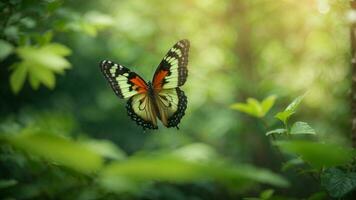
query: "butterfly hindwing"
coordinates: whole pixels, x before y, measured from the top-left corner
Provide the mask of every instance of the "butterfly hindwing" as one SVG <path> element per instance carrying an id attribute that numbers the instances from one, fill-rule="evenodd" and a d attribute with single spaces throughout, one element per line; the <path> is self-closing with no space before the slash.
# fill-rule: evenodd
<path id="1" fill-rule="evenodd" d="M 157 117 L 152 99 L 146 94 L 145 93 L 143 94 L 139 94 L 135 95 L 129 99 L 126 106 L 128 114 L 131 118 L 133 120 L 139 125 L 143 127 L 145 129 L 157 129 Z"/>
<path id="2" fill-rule="evenodd" d="M 123 66 L 107 60 L 103 60 L 100 64 L 101 70 L 107 80 L 117 96 L 121 98 L 128 98 L 133 96 L 137 94 L 147 93 L 148 87 L 146 83 L 140 76 L 133 72 L 132 72 L 127 68 Z"/>
<path id="3" fill-rule="evenodd" d="M 177 127 L 180 122 L 181 118 L 184 116 L 186 108 L 187 108 L 187 98 L 184 93 L 183 91 L 178 88 L 173 88 L 175 89 L 164 89 L 159 92 L 156 97 L 156 100 L 158 108 L 158 116 L 162 122 L 166 127 Z"/>
<path id="4" fill-rule="evenodd" d="M 188 71 L 187 67 L 188 61 L 188 56 L 190 44 L 188 40 L 181 40 L 174 45 L 168 52 L 163 59 L 156 70 L 152 81 L 154 89 L 158 91 L 162 89 L 170 89 L 178 87 L 183 85 L 187 79 Z"/>

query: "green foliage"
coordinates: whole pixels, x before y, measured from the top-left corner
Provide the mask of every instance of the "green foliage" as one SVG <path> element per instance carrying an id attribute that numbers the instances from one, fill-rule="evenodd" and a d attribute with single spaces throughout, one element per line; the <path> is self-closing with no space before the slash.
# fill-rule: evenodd
<path id="1" fill-rule="evenodd" d="M 302 95 L 293 100 L 292 103 L 289 104 L 284 111 L 280 112 L 279 112 L 274 116 L 285 124 L 287 124 L 287 120 L 295 113 L 297 108 L 303 99 L 305 95 Z"/>
<path id="2" fill-rule="evenodd" d="M 13 186 L 17 184 L 18 182 L 16 180 L 12 179 L 8 180 L 0 180 L 0 189 L 1 189 Z"/>
<path id="3" fill-rule="evenodd" d="M 22 60 L 20 63 L 13 64 L 14 71 L 10 78 L 10 82 L 14 93 L 18 93 L 21 89 L 27 76 L 29 76 L 30 83 L 33 89 L 37 89 L 42 82 L 46 87 L 54 89 L 55 83 L 55 73 L 63 74 L 64 70 L 70 68 L 70 63 L 63 57 L 70 55 L 71 52 L 72 51 L 65 46 L 57 43 L 50 43 L 44 45 L 40 47 L 33 47 L 29 46 L 19 47 L 16 50 L 17 53 Z"/>
<path id="4" fill-rule="evenodd" d="M 306 141 L 279 141 L 274 144 L 280 147 L 284 151 L 296 154 L 300 156 L 306 162 L 310 164 L 315 168 L 320 169 L 323 167 L 330 167 L 344 165 L 350 162 L 352 158 L 352 153 L 350 149 L 337 145 L 333 144 L 321 143 Z"/>
<path id="5" fill-rule="evenodd" d="M 66 138 L 46 133 L 27 132 L 20 134 L 15 136 L 11 136 L 7 137 L 7 141 L 15 147 L 22 150 L 30 155 L 34 155 L 42 157 L 53 163 L 65 166 L 79 171 L 83 173 L 90 173 L 99 170 L 103 164 L 103 160 L 99 153 L 96 152 L 79 143 Z"/>
<path id="6" fill-rule="evenodd" d="M 111 142 L 106 140 L 92 140 L 94 139 L 88 140 L 87 139 L 83 141 L 80 141 L 80 145 L 83 145 L 89 149 L 93 150 L 95 152 L 103 157 L 115 160 L 122 160 L 126 158 L 126 153 L 124 152 L 116 146 Z"/>
<path id="7" fill-rule="evenodd" d="M 237 188 L 251 184 L 251 181 L 269 184 L 281 187 L 285 187 L 288 186 L 288 182 L 280 176 L 269 171 L 255 168 L 251 166 L 235 166 L 224 164 L 219 164 L 219 160 L 215 160 L 215 162 L 199 162 L 183 159 L 179 157 L 168 154 L 160 154 L 156 155 L 134 156 L 123 162 L 115 162 L 106 166 L 100 175 L 102 184 L 115 192 L 123 192 L 122 188 L 133 190 L 141 184 L 150 181 L 188 182 L 201 181 L 217 181 L 228 186 L 228 187 Z M 122 187 L 115 187 L 119 185 Z"/>
<path id="8" fill-rule="evenodd" d="M 290 134 L 294 135 L 299 134 L 312 134 L 312 135 L 316 134 L 314 129 L 309 126 L 308 123 L 299 121 L 297 122 L 295 122 L 291 128 Z"/>
<path id="9" fill-rule="evenodd" d="M 287 129 L 281 128 L 277 128 L 279 129 L 275 129 L 267 132 L 266 135 L 267 136 L 274 134 L 278 134 L 281 135 L 285 133 L 287 133 Z"/>
<path id="10" fill-rule="evenodd" d="M 321 185 L 326 188 L 326 189 L 330 195 L 331 196 L 335 198 L 341 198 L 353 190 L 356 189 L 356 173 L 354 172 L 345 172 L 337 168 L 329 168 L 322 173 L 321 178 Z"/>
<path id="11" fill-rule="evenodd" d="M 308 200 L 322 200 L 327 199 L 327 194 L 324 192 L 319 192 L 315 193 L 308 198 Z"/>
<path id="12" fill-rule="evenodd" d="M 13 47 L 9 42 L 2 40 L 0 40 L 0 50 L 1 48 L 0 55 L 0 61 L 4 59 L 13 52 Z"/>
<path id="13" fill-rule="evenodd" d="M 264 191 L 260 194 L 260 198 L 263 200 L 266 200 L 271 198 L 274 192 L 274 190 L 273 189 L 269 189 Z"/>
<path id="14" fill-rule="evenodd" d="M 277 97 L 273 95 L 266 98 L 261 102 L 253 98 L 249 98 L 247 99 L 247 103 L 236 103 L 230 106 L 233 109 L 238 110 L 245 113 L 255 117 L 261 118 L 265 116 L 272 107 L 274 104 L 276 98 Z"/>

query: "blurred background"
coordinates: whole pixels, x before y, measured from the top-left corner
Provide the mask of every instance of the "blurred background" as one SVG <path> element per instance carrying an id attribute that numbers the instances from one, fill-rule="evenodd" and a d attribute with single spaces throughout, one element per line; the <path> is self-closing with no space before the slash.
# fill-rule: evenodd
<path id="1" fill-rule="evenodd" d="M 288 160 L 270 141 L 274 138 L 264 135 L 267 131 L 284 126 L 274 115 L 285 108 L 295 97 L 306 94 L 293 119 L 305 121 L 317 132 L 314 136 L 305 136 L 308 140 L 330 142 L 342 146 L 350 146 L 351 117 L 348 98 L 351 78 L 349 67 L 350 54 L 349 25 L 356 15 L 349 10 L 349 1 L 313 0 L 283 0 L 279 1 L 265 0 L 248 1 L 240 0 L 185 0 L 181 1 L 141 0 L 62 1 L 58 0 L 9 0 L 0 2 L 0 58 L 1 62 L 0 73 L 0 127 L 1 139 L 0 170 L 0 193 L 2 198 L 13 199 L 233 199 L 252 197 L 258 199 L 306 199 L 310 197 L 322 199 L 332 198 L 320 182 L 320 177 L 309 176 L 308 167 L 303 168 L 303 173 L 298 169 L 281 170 L 282 165 Z M 180 39 L 189 39 L 191 43 L 188 80 L 182 88 L 188 97 L 187 111 L 180 124 L 180 130 L 166 128 L 162 126 L 157 131 L 144 131 L 127 116 L 125 107 L 126 101 L 118 99 L 107 83 L 99 69 L 99 61 L 109 59 L 127 67 L 149 80 L 166 52 Z M 230 108 L 235 102 L 245 102 L 250 96 L 261 101 L 272 94 L 274 105 L 260 119 Z"/>

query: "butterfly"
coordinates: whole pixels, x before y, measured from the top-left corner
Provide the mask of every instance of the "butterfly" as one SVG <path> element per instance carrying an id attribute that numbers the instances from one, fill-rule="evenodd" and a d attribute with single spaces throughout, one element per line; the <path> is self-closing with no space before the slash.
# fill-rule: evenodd
<path id="1" fill-rule="evenodd" d="M 167 53 L 156 69 L 151 82 L 147 82 L 136 73 L 121 65 L 108 60 L 101 61 L 100 66 L 102 73 L 109 83 L 116 95 L 120 98 L 128 99 L 126 107 L 128 115 L 140 126 L 144 129 L 157 129 L 157 117 L 165 127 L 175 127 L 179 130 L 178 125 L 185 113 L 187 106 L 187 98 L 184 93 L 179 87 L 183 85 L 187 81 L 188 71 L 187 67 L 188 63 L 188 57 L 190 44 L 188 40 L 184 39 L 177 42 Z"/>

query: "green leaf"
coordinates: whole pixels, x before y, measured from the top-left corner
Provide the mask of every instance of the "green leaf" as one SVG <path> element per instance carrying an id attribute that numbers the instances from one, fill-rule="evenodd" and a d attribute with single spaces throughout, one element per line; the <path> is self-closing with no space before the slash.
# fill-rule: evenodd
<path id="1" fill-rule="evenodd" d="M 193 144 L 186 145 L 173 151 L 173 154 L 185 160 L 196 162 L 200 162 L 209 161 L 216 159 L 218 156 L 216 151 L 215 150 L 215 149 L 208 145 L 203 143 L 191 143 Z"/>
<path id="2" fill-rule="evenodd" d="M 287 124 L 287 119 L 288 121 L 289 117 L 295 113 L 297 108 L 303 99 L 305 95 L 304 93 L 303 95 L 299 96 L 292 101 L 287 107 L 284 111 L 280 112 L 279 112 L 275 115 L 275 119 L 276 118 L 280 120 L 285 124 Z"/>
<path id="3" fill-rule="evenodd" d="M 290 116 L 294 114 L 294 112 L 289 110 L 287 111 L 278 112 L 275 116 L 276 118 L 280 120 L 285 124 L 287 124 L 287 121 Z"/>
<path id="4" fill-rule="evenodd" d="M 356 173 L 354 172 L 344 172 L 341 170 L 337 168 L 330 168 L 326 170 L 321 174 L 321 185 L 326 188 L 326 189 L 330 195 L 331 196 L 335 198 L 341 198 L 356 188 Z"/>
<path id="5" fill-rule="evenodd" d="M 274 193 L 274 190 L 272 189 L 266 189 L 268 190 L 264 190 L 260 195 L 260 199 L 265 200 L 267 200 L 271 198 Z"/>
<path id="6" fill-rule="evenodd" d="M 10 76 L 10 82 L 11 88 L 13 92 L 13 93 L 17 94 L 22 88 L 24 84 L 26 78 L 27 72 L 27 68 L 26 64 L 22 63 L 18 63 L 20 64 L 15 64 L 12 66 L 14 69 Z"/>
<path id="7" fill-rule="evenodd" d="M 93 37 L 97 36 L 97 28 L 93 25 L 89 23 L 85 22 L 82 22 L 80 25 L 80 27 L 83 32 L 84 33 L 85 33 L 90 36 Z"/>
<path id="8" fill-rule="evenodd" d="M 108 158 L 116 160 L 122 160 L 126 158 L 126 154 L 114 144 L 111 141 L 107 140 L 84 140 L 86 141 L 82 141 L 81 144 L 96 152 L 102 156 Z"/>
<path id="9" fill-rule="evenodd" d="M 32 155 L 36 155 L 42 157 L 47 160 L 60 165 L 66 166 L 75 170 L 85 173 L 90 173 L 96 171 L 100 169 L 103 163 L 103 159 L 99 154 L 77 142 L 52 134 L 40 133 L 31 131 L 14 136 L 8 137 L 8 141 L 16 148 L 20 149 Z"/>
<path id="10" fill-rule="evenodd" d="M 0 40 L 0 61 L 4 59 L 13 52 L 13 48 L 14 49 L 12 45 L 8 42 L 4 40 Z"/>
<path id="11" fill-rule="evenodd" d="M 323 167 L 329 167 L 342 165 L 346 164 L 351 161 L 352 157 L 352 150 L 339 145 L 332 144 L 328 144 L 306 141 L 279 141 L 274 143 L 277 145 L 284 151 L 297 154 L 305 161 L 310 164 L 314 167 L 319 169 Z"/>
<path id="12" fill-rule="evenodd" d="M 55 85 L 55 77 L 54 73 L 50 70 L 46 68 L 39 66 L 31 66 L 29 75 L 30 77 L 30 82 L 32 87 L 33 85 L 33 89 L 37 89 L 39 84 L 37 83 L 42 83 L 47 87 L 51 89 L 53 89 Z"/>
<path id="13" fill-rule="evenodd" d="M 236 103 L 232 105 L 231 104 L 230 108 L 233 109 L 243 112 L 252 116 L 253 116 L 257 117 L 257 113 L 256 112 L 253 108 L 254 107 L 249 106 L 248 104 L 240 103 Z"/>
<path id="14" fill-rule="evenodd" d="M 268 97 L 263 100 L 261 104 L 262 105 L 262 109 L 263 115 L 267 114 L 269 110 L 273 107 L 274 103 L 275 103 L 276 97 L 275 95 L 272 95 Z"/>
<path id="15" fill-rule="evenodd" d="M 280 135 L 287 132 L 287 130 L 283 128 L 279 128 L 281 129 L 276 129 L 269 131 L 264 135 L 268 136 L 274 134 L 279 134 Z"/>
<path id="16" fill-rule="evenodd" d="M 72 53 L 71 49 L 70 49 L 67 47 L 61 44 L 57 43 L 52 43 L 42 47 L 42 50 L 47 51 L 49 51 L 55 54 L 62 56 L 67 56 L 71 54 Z"/>
<path id="17" fill-rule="evenodd" d="M 10 187 L 16 185 L 18 183 L 17 180 L 13 179 L 5 180 L 1 179 L 3 180 L 0 180 L 0 189 Z"/>
<path id="18" fill-rule="evenodd" d="M 303 99 L 305 95 L 304 93 L 303 95 L 299 96 L 292 101 L 293 102 L 289 104 L 285 110 L 288 111 L 290 111 L 295 112 L 297 108 Z"/>
<path id="19" fill-rule="evenodd" d="M 304 162 L 301 158 L 297 157 L 299 158 L 295 158 L 287 161 L 288 162 L 283 163 L 282 170 L 282 171 L 286 171 L 286 170 L 290 169 L 290 168 L 295 166 L 304 164 Z"/>
<path id="20" fill-rule="evenodd" d="M 58 44 L 48 44 L 39 48 L 28 46 L 21 47 L 17 48 L 17 52 L 20 57 L 26 62 L 30 64 L 32 66 L 39 66 L 47 68 L 56 72 L 63 72 L 63 70 L 70 68 L 70 63 L 65 59 L 63 54 L 68 54 L 68 50 L 65 46 Z"/>
<path id="21" fill-rule="evenodd" d="M 37 90 L 39 87 L 41 82 L 40 81 L 37 77 L 36 75 L 31 75 L 30 73 L 29 77 L 29 81 L 32 88 L 32 89 Z"/>
<path id="22" fill-rule="evenodd" d="M 134 156 L 126 160 L 111 163 L 105 167 L 100 175 L 100 179 L 102 183 L 107 186 L 107 183 L 111 183 L 111 185 L 121 185 L 132 186 L 140 182 L 163 181 L 178 182 L 189 182 L 207 180 L 215 180 L 223 184 L 236 187 L 249 185 L 255 182 L 260 183 L 264 183 L 282 187 L 288 186 L 288 182 L 282 177 L 267 170 L 259 169 L 252 166 L 235 166 L 224 164 L 220 161 L 216 160 L 213 162 L 198 162 L 181 158 L 172 154 L 159 154 L 151 155 Z M 119 183 L 115 184 L 115 180 L 119 180 Z"/>
<path id="23" fill-rule="evenodd" d="M 272 95 L 263 100 L 263 102 L 261 103 L 257 100 L 253 98 L 248 98 L 246 103 L 236 103 L 230 106 L 231 109 L 239 110 L 240 111 L 255 117 L 260 118 L 264 117 L 270 109 L 274 104 L 276 97 L 277 96 Z"/>
<path id="24" fill-rule="evenodd" d="M 314 129 L 309 126 L 308 123 L 304 122 L 301 122 L 299 121 L 294 123 L 291 129 L 290 134 L 316 134 Z"/>

